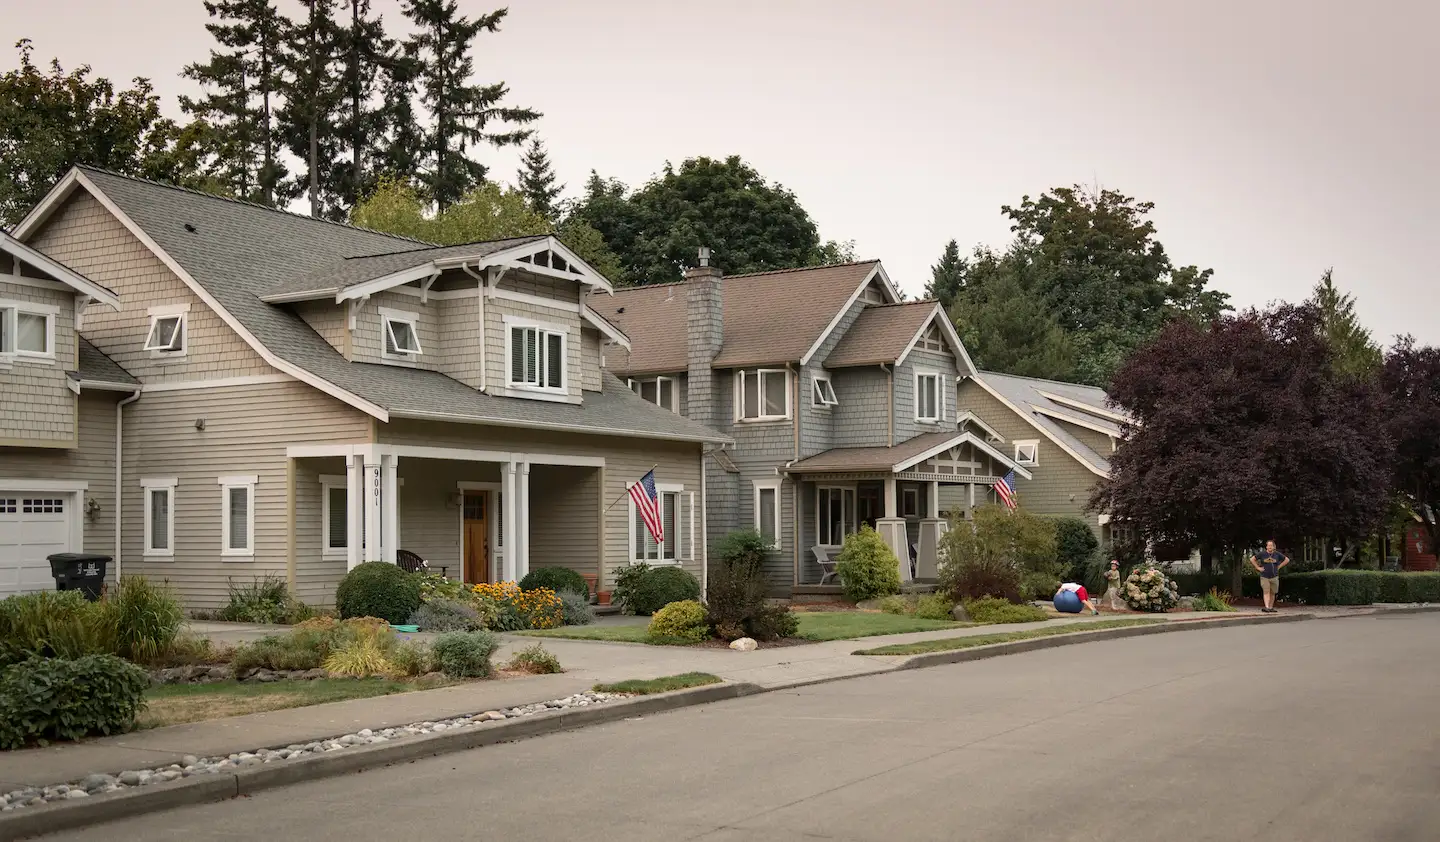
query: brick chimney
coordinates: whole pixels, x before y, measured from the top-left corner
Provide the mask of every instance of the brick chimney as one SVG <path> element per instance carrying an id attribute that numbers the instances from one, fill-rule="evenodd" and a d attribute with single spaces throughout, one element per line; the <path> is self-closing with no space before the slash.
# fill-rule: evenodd
<path id="1" fill-rule="evenodd" d="M 688 416 L 697 422 L 717 428 L 725 426 L 719 416 L 720 402 L 716 393 L 717 386 L 712 364 L 723 343 L 723 329 L 722 270 L 710 264 L 710 248 L 700 247 L 698 266 L 686 269 L 688 374 L 687 383 Z"/>

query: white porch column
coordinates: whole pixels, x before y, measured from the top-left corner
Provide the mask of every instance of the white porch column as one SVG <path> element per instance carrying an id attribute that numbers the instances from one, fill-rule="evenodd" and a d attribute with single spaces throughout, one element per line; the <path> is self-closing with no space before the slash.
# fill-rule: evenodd
<path id="1" fill-rule="evenodd" d="M 512 461 L 503 465 L 503 490 L 502 495 L 503 509 L 504 537 L 505 544 L 504 548 L 501 581 L 518 581 L 515 575 L 516 558 L 519 553 L 522 540 L 518 534 L 517 501 L 517 488 L 516 463 Z"/>
<path id="2" fill-rule="evenodd" d="M 900 579 L 903 583 L 912 580 L 906 523 L 903 518 L 898 517 L 897 484 L 893 477 L 884 479 L 884 517 L 877 519 L 877 530 L 887 545 L 897 557 Z"/>
<path id="3" fill-rule="evenodd" d="M 398 500 L 398 481 L 397 477 L 398 457 L 393 455 L 381 456 L 383 468 L 383 528 L 382 533 L 384 537 L 383 548 L 383 560 L 392 564 L 397 563 L 397 551 L 399 547 Z"/>
<path id="4" fill-rule="evenodd" d="M 927 518 L 936 519 L 940 518 L 939 509 L 939 499 L 940 483 L 936 481 L 929 482 L 927 506 Z"/>
<path id="5" fill-rule="evenodd" d="M 939 518 L 939 481 L 931 481 L 927 490 L 928 495 L 925 518 L 919 523 L 919 542 L 917 554 L 916 579 L 938 579 L 939 540 L 947 523 Z"/>
<path id="6" fill-rule="evenodd" d="M 518 464 L 518 479 L 517 510 L 519 545 L 519 552 L 515 561 L 517 582 L 529 573 L 530 501 L 529 485 L 530 475 L 530 465 L 527 461 Z"/>
<path id="7" fill-rule="evenodd" d="M 382 560 L 381 547 L 383 483 L 382 470 L 378 454 L 370 453 L 364 456 L 364 486 L 363 499 L 365 536 L 364 561 L 369 562 Z"/>
<path id="8" fill-rule="evenodd" d="M 364 496 L 363 461 L 354 455 L 346 455 L 347 499 L 347 571 L 353 569 L 360 564 L 363 559 L 362 537 L 364 520 L 362 503 Z"/>

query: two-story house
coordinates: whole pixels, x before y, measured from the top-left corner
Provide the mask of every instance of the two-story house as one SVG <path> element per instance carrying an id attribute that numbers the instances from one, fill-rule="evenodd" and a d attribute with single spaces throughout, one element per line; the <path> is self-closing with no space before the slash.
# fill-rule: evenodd
<path id="1" fill-rule="evenodd" d="M 605 364 L 646 401 L 728 434 L 734 446 L 711 447 L 706 476 L 710 541 L 736 528 L 756 528 L 774 547 L 766 571 L 774 592 L 784 594 L 835 589 L 832 560 L 846 536 L 866 523 L 879 531 L 900 560 L 902 578 L 934 578 L 945 516 L 995 499 L 994 483 L 1013 470 L 1023 499 L 1033 475 L 1012 450 L 1010 440 L 960 404 L 956 384 L 980 376 L 941 307 L 933 301 L 903 302 L 878 260 L 858 263 L 725 277 L 717 268 L 703 265 L 687 271 L 685 282 L 618 290 L 601 314 L 630 336 L 631 346 L 608 346 Z"/>
<path id="2" fill-rule="evenodd" d="M 342 574 L 362 561 L 391 561 L 412 553 L 463 582 L 514 580 L 539 565 L 571 566 L 607 590 L 616 568 L 638 558 L 704 573 L 705 445 L 728 445 L 729 437 L 647 401 L 602 369 L 602 345 L 629 346 L 627 335 L 602 316 L 612 285 L 551 235 L 442 247 L 81 167 L 64 178 L 4 241 L 14 275 L 0 284 L 0 315 L 8 319 L 0 368 L 5 403 L 0 434 L 0 593 L 51 586 L 43 556 L 62 549 L 114 553 L 111 570 L 169 580 L 191 608 L 214 608 L 226 601 L 228 583 L 267 574 L 283 577 L 308 604 L 329 605 Z M 628 499 L 627 488 L 654 468 L 665 538 L 654 541 Z"/>

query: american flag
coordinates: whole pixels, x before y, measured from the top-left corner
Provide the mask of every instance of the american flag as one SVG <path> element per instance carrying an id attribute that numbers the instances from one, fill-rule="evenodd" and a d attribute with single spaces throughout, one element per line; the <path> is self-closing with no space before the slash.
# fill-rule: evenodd
<path id="1" fill-rule="evenodd" d="M 1002 503 L 1009 509 L 1013 511 L 1017 508 L 1017 500 L 1014 488 L 1015 474 L 1013 468 L 1007 475 L 998 481 L 995 486 L 996 493 Z"/>
<path id="2" fill-rule="evenodd" d="M 651 536 L 657 544 L 664 542 L 664 533 L 659 508 L 659 504 L 653 469 L 630 487 L 629 493 Z"/>

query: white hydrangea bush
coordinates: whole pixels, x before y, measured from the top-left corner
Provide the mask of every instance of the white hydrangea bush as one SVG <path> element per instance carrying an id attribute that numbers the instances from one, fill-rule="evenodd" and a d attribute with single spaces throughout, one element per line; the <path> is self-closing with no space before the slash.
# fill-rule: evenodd
<path id="1" fill-rule="evenodd" d="M 1137 611 L 1166 612 L 1178 604 L 1179 596 L 1176 584 L 1159 568 L 1149 565 L 1140 565 L 1133 569 L 1126 579 L 1123 591 L 1123 597 L 1130 608 Z"/>

